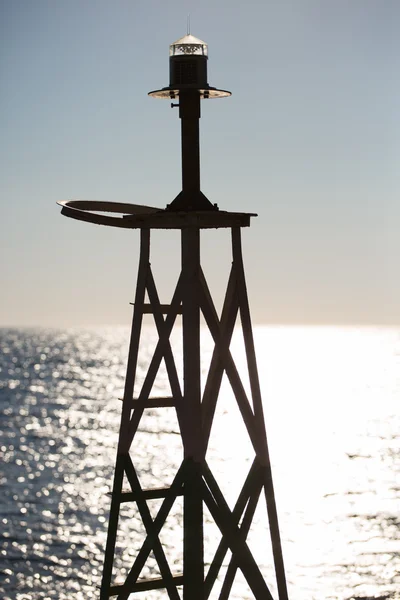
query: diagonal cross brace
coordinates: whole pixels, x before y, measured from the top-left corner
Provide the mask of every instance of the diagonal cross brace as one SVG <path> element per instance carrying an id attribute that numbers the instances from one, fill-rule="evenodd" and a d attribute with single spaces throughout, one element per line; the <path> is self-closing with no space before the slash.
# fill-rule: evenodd
<path id="1" fill-rule="evenodd" d="M 158 333 L 160 339 L 165 339 L 164 359 L 171 388 L 172 395 L 174 399 L 177 416 L 183 443 L 185 446 L 185 438 L 186 432 L 183 425 L 182 404 L 183 401 L 181 388 L 169 338 L 169 333 L 164 335 L 164 331 L 167 326 L 162 312 L 161 305 L 151 269 L 149 267 L 147 289 L 150 303 L 153 309 L 153 313 L 156 326 Z M 172 301 L 171 308 L 177 315 L 180 302 L 180 296 L 178 292 L 175 301 L 175 295 Z M 180 286 L 180 278 L 176 287 Z"/>
<path id="2" fill-rule="evenodd" d="M 263 485 L 262 481 L 258 481 L 255 489 L 249 499 L 240 528 L 240 533 L 241 539 L 245 542 L 250 529 Z M 239 564 L 235 555 L 232 555 L 230 561 L 225 577 L 222 588 L 220 593 L 219 600 L 228 600 L 229 596 Z"/>
<path id="3" fill-rule="evenodd" d="M 202 417 L 205 452 L 207 449 L 212 425 L 221 384 L 224 371 L 224 364 L 220 356 L 218 347 L 215 345 L 211 361 L 203 394 L 202 405 Z M 220 322 L 221 334 L 226 340 L 227 344 L 229 348 L 238 312 L 238 301 L 236 292 L 236 284 L 234 272 L 232 267 L 229 279 Z"/>
<path id="4" fill-rule="evenodd" d="M 162 359 L 165 355 L 165 349 L 170 347 L 169 339 L 179 308 L 181 301 L 181 278 L 179 278 L 172 300 L 170 310 L 159 333 L 159 339 L 142 387 L 138 399 L 135 403 L 135 409 L 129 423 L 129 433 L 127 436 L 127 446 L 126 451 L 129 449 L 144 411 L 145 403 L 149 396 Z"/>
<path id="5" fill-rule="evenodd" d="M 223 364 L 234 393 L 251 441 L 257 456 L 262 460 L 262 447 L 258 436 L 256 420 L 235 364 L 232 357 L 227 341 L 224 337 L 218 317 L 205 279 L 201 271 L 200 276 L 199 286 L 200 306 L 212 336 L 218 353 Z"/>
<path id="6" fill-rule="evenodd" d="M 128 455 L 126 459 L 125 471 L 133 492 L 137 492 L 136 502 L 145 528 L 148 535 L 152 533 L 154 522 L 152 518 L 137 475 L 130 456 Z M 180 600 L 179 594 L 173 580 L 173 577 L 158 535 L 154 537 L 153 551 L 159 567 L 161 576 L 165 584 L 170 600 Z M 125 600 L 123 596 L 120 600 Z"/>
<path id="7" fill-rule="evenodd" d="M 158 537 L 160 532 L 172 506 L 177 496 L 178 491 L 182 485 L 185 477 L 186 465 L 185 460 L 181 465 L 162 504 L 156 517 L 152 523 L 148 522 L 148 529 L 146 526 L 147 535 L 130 571 L 123 585 L 124 590 L 119 593 L 118 600 L 127 600 L 129 596 L 132 587 L 136 582 L 152 549 L 156 553 L 157 542 L 160 543 Z M 152 520 L 150 513 L 148 518 Z"/>
<path id="8" fill-rule="evenodd" d="M 236 525 L 238 525 L 243 512 L 245 509 L 250 497 L 254 494 L 256 485 L 258 486 L 258 482 L 256 481 L 257 473 L 257 464 L 255 459 L 250 469 L 239 495 L 233 510 L 232 515 L 235 521 Z M 208 598 L 212 590 L 214 584 L 217 578 L 227 552 L 229 548 L 229 545 L 225 537 L 222 537 L 208 571 L 205 582 L 205 598 Z"/>
<path id="9" fill-rule="evenodd" d="M 237 564 L 246 579 L 249 586 L 257 600 L 274 600 L 255 561 L 236 523 L 232 513 L 227 504 L 219 487 L 206 463 L 204 463 L 204 484 L 203 488 L 204 500 L 222 534 L 225 538 L 234 556 Z"/>

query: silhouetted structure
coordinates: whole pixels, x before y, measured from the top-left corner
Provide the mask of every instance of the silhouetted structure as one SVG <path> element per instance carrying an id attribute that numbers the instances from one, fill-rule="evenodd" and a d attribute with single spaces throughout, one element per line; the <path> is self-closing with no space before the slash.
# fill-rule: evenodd
<path id="1" fill-rule="evenodd" d="M 62 213 L 71 217 L 101 224 L 141 230 L 140 257 L 127 370 L 103 575 L 100 596 L 101 600 L 116 596 L 120 600 L 127 600 L 131 593 L 165 587 L 170 599 L 179 600 L 178 586 L 183 586 L 183 600 L 204 600 L 209 596 L 229 548 L 233 554 L 224 579 L 220 599 L 228 598 L 237 569 L 241 569 L 256 600 L 272 599 L 272 595 L 247 545 L 246 540 L 261 493 L 265 495 L 280 600 L 288 600 L 274 494 L 241 249 L 241 227 L 249 227 L 252 214 L 221 211 L 200 191 L 199 136 L 200 99 L 229 96 L 229 92 L 210 87 L 207 81 L 207 45 L 190 34 L 170 45 L 170 86 L 150 93 L 151 96 L 178 100 L 182 129 L 182 191 L 164 210 L 128 204 L 76 201 L 62 202 Z M 225 372 L 231 385 L 256 456 L 234 507 L 230 510 L 206 460 L 209 439 L 222 379 Z M 130 452 L 143 413 L 147 408 L 175 406 L 183 445 L 183 460 L 170 488 L 142 490 Z M 200 264 L 200 231 L 206 228 L 230 228 L 232 240 L 232 265 L 222 312 L 219 318 Z M 161 304 L 150 265 L 150 231 L 159 228 L 181 230 L 181 271 L 170 305 Z M 120 506 L 127 501 L 136 501 L 147 535 L 123 584 L 116 585 L 111 582 Z M 177 496 L 183 496 L 183 574 L 172 574 L 158 535 Z M 143 317 L 146 313 L 153 315 L 159 338 L 139 395 L 133 397 Z M 251 402 L 247 396 L 229 348 L 238 313 L 242 326 L 251 390 Z M 203 540 L 203 502 L 207 506 L 222 534 L 222 538 L 206 576 L 204 570 Z M 203 395 L 201 391 L 200 364 L 200 322 L 201 312 L 215 344 Z M 180 383 L 169 338 L 178 315 L 182 315 L 183 355 L 183 389 Z M 163 358 L 172 392 L 172 397 L 149 397 Z M 146 580 L 138 578 L 152 550 L 157 561 L 162 578 Z M 163 498 L 161 507 L 154 521 L 150 514 L 147 499 Z M 95 211 L 121 213 L 123 217 L 108 216 Z M 132 489 L 127 492 L 122 489 L 124 476 Z"/>

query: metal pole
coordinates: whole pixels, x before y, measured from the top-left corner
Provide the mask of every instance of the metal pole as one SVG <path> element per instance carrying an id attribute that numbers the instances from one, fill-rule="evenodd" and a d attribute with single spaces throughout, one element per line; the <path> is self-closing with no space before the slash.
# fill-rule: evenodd
<path id="1" fill-rule="evenodd" d="M 183 284 L 182 307 L 183 351 L 183 426 L 185 430 L 184 458 L 187 463 L 186 475 L 184 485 L 184 514 L 183 518 L 184 534 L 183 563 L 184 581 L 183 600 L 204 600 L 204 559 L 203 526 L 202 469 L 204 446 L 202 438 L 201 417 L 200 342 L 200 311 L 198 297 L 198 288 L 200 264 L 200 238 L 199 229 L 193 228 L 182 229 L 182 272 Z"/>
<path id="2" fill-rule="evenodd" d="M 199 132 L 200 106 L 200 95 L 198 90 L 189 90 L 180 93 L 179 112 L 181 123 L 182 157 L 182 191 L 189 201 L 195 201 L 200 191 L 200 155 Z M 189 205 L 187 209 L 193 208 Z"/>

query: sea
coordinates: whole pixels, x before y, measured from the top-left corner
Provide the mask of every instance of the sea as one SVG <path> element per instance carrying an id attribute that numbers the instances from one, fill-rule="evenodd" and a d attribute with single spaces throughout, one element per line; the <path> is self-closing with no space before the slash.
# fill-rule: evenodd
<path id="1" fill-rule="evenodd" d="M 400 329 L 376 327 L 295 326 L 255 326 L 254 335 L 290 600 L 400 599 Z M 130 332 L 128 326 L 79 329 L 0 329 L 0 597 L 4 600 L 93 600 L 99 596 L 117 444 Z M 254 455 L 229 382 L 224 376 L 210 441 L 208 461 L 230 507 L 234 505 Z M 146 409 L 130 453 L 144 488 L 170 484 L 183 455 L 174 408 Z M 123 582 L 143 541 L 145 532 L 134 502 L 123 504 L 117 540 L 114 581 Z M 273 595 L 277 599 L 266 510 L 261 497 L 247 541 Z M 180 573 L 182 553 L 182 502 L 177 498 L 160 537 L 172 569 Z M 139 390 L 157 339 L 152 327 L 144 326 L 135 389 Z M 205 561 L 207 570 L 221 536 L 210 514 L 205 511 Z M 241 329 L 234 332 L 231 349 L 245 386 L 249 390 Z M 230 597 L 242 600 L 254 598 L 239 570 Z M 202 330 L 202 378 L 204 383 L 213 346 L 206 332 Z M 168 381 L 162 364 L 154 386 L 154 396 L 168 395 Z M 181 377 L 182 350 L 179 329 L 171 336 L 175 359 Z M 167 597 L 165 590 L 132 594 L 131 598 L 158 600 Z M 158 575 L 156 560 L 151 553 L 141 576 L 146 577 Z M 218 598 L 221 584 L 219 580 L 209 598 Z M 148 501 L 154 519 L 160 504 Z"/>

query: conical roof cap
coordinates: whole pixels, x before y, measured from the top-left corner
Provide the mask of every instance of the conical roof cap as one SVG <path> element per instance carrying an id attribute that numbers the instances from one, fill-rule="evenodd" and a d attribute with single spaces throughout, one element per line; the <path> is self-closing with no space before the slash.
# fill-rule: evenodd
<path id="1" fill-rule="evenodd" d="M 190 34 L 188 34 L 174 42 L 170 46 L 170 56 L 186 54 L 191 55 L 200 55 L 207 56 L 208 51 L 207 48 L 207 44 L 203 41 Z"/>
<path id="2" fill-rule="evenodd" d="M 172 43 L 171 45 L 192 44 L 204 45 L 207 46 L 206 42 L 203 41 L 190 34 L 188 34 L 183 37 Z"/>

